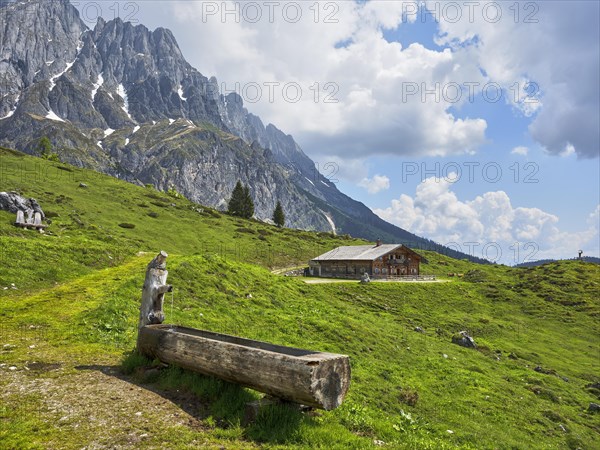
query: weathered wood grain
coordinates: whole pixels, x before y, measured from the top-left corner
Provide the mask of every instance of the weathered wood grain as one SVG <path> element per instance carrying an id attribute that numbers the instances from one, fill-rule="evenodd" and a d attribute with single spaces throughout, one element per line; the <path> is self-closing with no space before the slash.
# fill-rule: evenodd
<path id="1" fill-rule="evenodd" d="M 161 324 L 164 320 L 163 306 L 164 294 L 172 290 L 172 286 L 166 284 L 168 273 L 166 269 L 166 260 L 168 256 L 167 252 L 161 251 L 147 266 L 146 274 L 142 294 L 142 300 L 138 327 L 138 331 L 146 325 L 153 324 Z M 138 332 L 138 349 L 140 335 Z"/>
<path id="2" fill-rule="evenodd" d="M 240 384 L 283 399 L 321 409 L 330 410 L 340 406 L 349 388 L 351 371 L 348 357 L 344 355 L 326 353 L 276 345 L 212 332 L 170 325 L 148 325 L 140 328 L 138 338 L 138 349 L 143 354 L 180 367 Z"/>

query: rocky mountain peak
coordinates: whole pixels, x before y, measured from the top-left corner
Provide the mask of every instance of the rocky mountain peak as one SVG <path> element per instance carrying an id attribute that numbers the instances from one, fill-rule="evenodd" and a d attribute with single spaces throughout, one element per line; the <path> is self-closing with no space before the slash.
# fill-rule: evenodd
<path id="1" fill-rule="evenodd" d="M 278 200 L 284 205 L 288 225 L 300 228 L 349 233 L 371 239 L 378 237 L 397 242 L 425 241 L 378 218 L 366 206 L 347 197 L 317 171 L 314 162 L 305 155 L 292 136 L 281 131 L 273 124 L 264 125 L 261 119 L 247 110 L 240 95 L 236 93 L 220 94 L 217 78 L 204 76 L 186 61 L 172 32 L 164 27 L 153 30 L 118 19 L 107 21 L 100 18 L 90 31 L 68 0 L 32 0 L 28 2 L 1 2 L 1 16 L 6 25 L 0 28 L 0 143 L 35 155 L 40 137 L 48 137 L 61 160 L 80 166 L 87 166 L 136 183 L 151 184 L 160 189 L 175 188 L 193 201 L 225 209 L 237 179 L 251 187 L 258 219 L 269 219 Z"/>

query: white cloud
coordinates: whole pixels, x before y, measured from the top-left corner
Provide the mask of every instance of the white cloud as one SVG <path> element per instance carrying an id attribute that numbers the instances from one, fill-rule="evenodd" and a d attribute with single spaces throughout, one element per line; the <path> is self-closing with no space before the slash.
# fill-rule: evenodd
<path id="1" fill-rule="evenodd" d="M 357 184 L 361 187 L 365 188 L 369 194 L 375 194 L 381 191 L 389 189 L 390 185 L 390 181 L 388 177 L 384 175 L 374 175 L 372 179 L 364 178 Z"/>
<path id="2" fill-rule="evenodd" d="M 558 154 L 562 157 L 567 157 L 571 155 L 576 153 L 576 148 L 575 150 L 574 146 L 569 143 L 568 142 L 565 146 L 563 151 Z"/>
<path id="3" fill-rule="evenodd" d="M 598 246 L 599 232 L 600 206 L 589 216 L 587 228 L 582 231 L 574 232 L 561 231 L 558 227 L 559 217 L 537 208 L 513 207 L 509 196 L 503 191 L 487 192 L 470 201 L 459 200 L 452 190 L 452 183 L 447 180 L 455 178 L 451 174 L 447 179 L 429 178 L 417 186 L 414 198 L 404 194 L 398 199 L 393 200 L 388 208 L 374 210 L 380 217 L 414 233 L 425 236 L 443 244 L 468 252 L 471 245 L 474 255 L 495 260 L 498 249 L 502 252 L 498 262 L 510 264 L 523 262 L 525 258 L 532 260 L 547 258 L 568 258 L 576 256 L 578 248 L 582 248 L 587 255 L 598 255 L 600 250 Z"/>
<path id="4" fill-rule="evenodd" d="M 527 156 L 529 151 L 528 147 L 522 146 L 518 146 L 514 148 L 513 148 L 511 152 L 511 154 L 515 154 L 523 156 Z"/>
<path id="5" fill-rule="evenodd" d="M 493 2 L 482 2 L 472 23 L 466 13 L 455 23 L 441 17 L 439 43 L 454 46 L 456 53 L 464 50 L 457 44 L 463 44 L 477 35 L 477 45 L 473 46 L 473 56 L 492 81 L 500 84 L 507 94 L 513 105 L 526 116 L 532 116 L 533 120 L 529 127 L 530 135 L 550 153 L 556 155 L 561 154 L 567 144 L 571 144 L 579 157 L 598 157 L 600 145 L 598 126 L 600 119 L 600 90 L 598 80 L 600 76 L 600 54 L 598 37 L 600 8 L 598 2 L 575 1 L 571 2 L 548 2 L 510 3 L 495 2 L 502 12 L 502 18 L 495 23 L 483 19 L 482 9 Z M 439 2 L 429 2 L 432 9 Z M 495 17 L 491 9 L 489 17 Z"/>

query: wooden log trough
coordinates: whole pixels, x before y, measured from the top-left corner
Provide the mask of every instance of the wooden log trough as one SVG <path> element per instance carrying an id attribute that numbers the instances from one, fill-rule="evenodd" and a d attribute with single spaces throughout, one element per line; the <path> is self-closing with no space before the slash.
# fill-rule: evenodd
<path id="1" fill-rule="evenodd" d="M 166 282 L 166 252 L 161 252 L 148 266 L 143 292 L 137 346 L 139 352 L 152 358 L 156 358 L 166 363 L 242 385 L 284 400 L 320 409 L 331 410 L 341 405 L 350 385 L 351 372 L 348 356 L 289 347 L 228 335 L 174 325 L 163 325 L 164 315 L 162 309 L 164 293 L 173 289 Z"/>

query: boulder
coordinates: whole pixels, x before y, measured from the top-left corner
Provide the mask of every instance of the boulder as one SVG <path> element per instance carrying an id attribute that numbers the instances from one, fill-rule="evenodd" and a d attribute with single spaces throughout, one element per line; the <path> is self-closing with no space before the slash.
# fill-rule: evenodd
<path id="1" fill-rule="evenodd" d="M 34 217 L 35 213 L 39 213 L 42 219 L 45 219 L 45 214 L 37 201 L 32 198 L 27 199 L 14 192 L 0 192 L 0 210 L 8 211 L 15 214 L 19 211 L 22 211 L 26 217 Z"/>
<path id="2" fill-rule="evenodd" d="M 452 337 L 452 343 L 468 348 L 477 348 L 477 346 L 473 338 L 465 331 L 462 331 Z"/>

